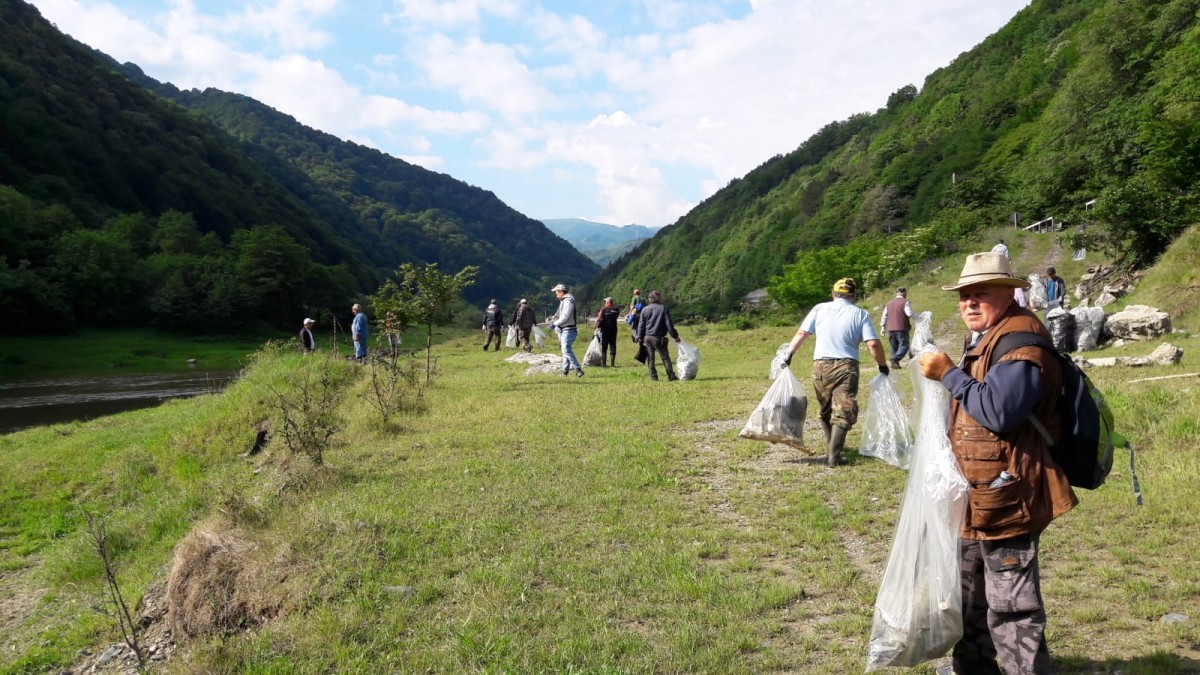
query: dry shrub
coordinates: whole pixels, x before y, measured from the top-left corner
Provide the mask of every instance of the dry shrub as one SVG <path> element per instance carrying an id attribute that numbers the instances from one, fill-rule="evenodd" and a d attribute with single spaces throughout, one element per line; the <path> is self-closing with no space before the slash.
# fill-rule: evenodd
<path id="1" fill-rule="evenodd" d="M 269 561 L 261 547 L 224 523 L 209 523 L 198 527 L 184 538 L 177 547 L 167 589 L 167 603 L 169 620 L 176 639 L 194 638 L 210 634 L 223 634 L 259 625 L 276 614 L 285 602 L 283 582 L 287 576 L 284 561 Z"/>

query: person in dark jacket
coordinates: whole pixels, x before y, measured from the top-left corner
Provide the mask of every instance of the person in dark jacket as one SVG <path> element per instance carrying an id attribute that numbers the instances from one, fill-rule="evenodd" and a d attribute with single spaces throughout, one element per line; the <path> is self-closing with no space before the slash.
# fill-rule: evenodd
<path id="1" fill-rule="evenodd" d="M 613 298 L 606 296 L 604 306 L 599 312 L 596 319 L 596 325 L 601 337 L 602 367 L 608 365 L 608 357 L 610 353 L 612 366 L 615 366 L 616 352 L 616 343 L 620 311 L 614 304 Z"/>
<path id="2" fill-rule="evenodd" d="M 316 323 L 312 318 L 305 318 L 302 325 L 302 328 L 299 333 L 299 338 L 302 350 L 306 354 L 315 351 L 315 341 L 311 331 L 312 326 Z"/>
<path id="3" fill-rule="evenodd" d="M 661 358 L 666 370 L 668 381 L 677 380 L 669 354 L 666 339 L 668 335 L 679 343 L 680 338 L 675 328 L 667 307 L 661 303 L 661 294 L 657 291 L 650 291 L 647 297 L 649 302 L 641 310 L 635 333 L 635 341 L 645 346 L 647 351 L 647 363 L 651 380 L 659 380 L 656 368 L 656 354 Z"/>
<path id="4" fill-rule="evenodd" d="M 522 298 L 519 302 L 511 323 L 517 330 L 517 341 L 523 351 L 527 352 L 531 352 L 530 336 L 532 329 L 536 322 L 534 311 L 528 304 L 526 299 Z"/>
<path id="5" fill-rule="evenodd" d="M 502 312 L 496 303 L 496 299 L 492 299 L 483 316 L 483 328 L 487 333 L 487 340 L 482 350 L 487 351 L 494 337 L 496 344 L 495 351 L 499 351 L 503 342 L 502 332 L 505 326 L 504 320 Z"/>
<path id="6" fill-rule="evenodd" d="M 951 395 L 948 435 L 950 447 L 969 486 L 965 518 L 958 537 L 964 634 L 953 650 L 954 673 L 998 673 L 1049 674 L 1051 667 L 1045 632 L 1047 617 L 1041 592 L 1038 558 L 1040 533 L 1055 519 L 1073 508 L 1078 501 L 1061 467 L 1051 457 L 1049 444 L 1032 422 L 1036 418 L 1053 439 L 1064 433 L 1057 401 L 1064 376 L 1055 355 L 1038 344 L 997 351 L 1003 337 L 1015 333 L 1033 333 L 1050 343 L 1050 334 L 1035 314 L 1015 304 L 1013 290 L 1031 285 L 1012 275 L 1008 258 L 997 252 L 969 255 L 957 284 L 942 289 L 958 292 L 958 308 L 970 335 L 962 360 L 957 367 L 944 352 L 926 352 L 918 359 L 923 376 L 940 382 Z"/>

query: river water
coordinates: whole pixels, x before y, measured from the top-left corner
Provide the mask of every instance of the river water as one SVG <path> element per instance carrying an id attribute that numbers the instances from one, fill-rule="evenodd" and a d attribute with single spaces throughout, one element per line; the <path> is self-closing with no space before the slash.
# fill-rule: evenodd
<path id="1" fill-rule="evenodd" d="M 28 427 L 85 419 L 158 405 L 166 400 L 217 392 L 221 390 L 236 378 L 238 371 L 206 370 L 172 372 L 18 380 L 0 383 L 0 434 Z"/>

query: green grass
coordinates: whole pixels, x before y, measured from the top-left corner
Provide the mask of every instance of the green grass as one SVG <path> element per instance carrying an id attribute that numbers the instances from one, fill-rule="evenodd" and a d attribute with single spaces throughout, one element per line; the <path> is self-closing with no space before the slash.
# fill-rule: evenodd
<path id="1" fill-rule="evenodd" d="M 384 426 L 363 400 L 365 370 L 336 360 L 332 367 L 351 379 L 334 410 L 343 423 L 319 470 L 288 456 L 277 438 L 261 458 L 245 459 L 258 421 L 273 416 L 269 385 L 286 391 L 298 370 L 321 362 L 286 353 L 263 359 L 225 393 L 88 422 L 21 431 L 0 438 L 0 601 L 21 609 L 0 622 L 0 672 L 42 672 L 71 665 L 77 650 L 115 640 L 112 624 L 87 608 L 100 597 L 100 569 L 82 536 L 76 503 L 105 512 L 116 544 L 123 587 L 135 599 L 168 574 L 175 543 L 197 525 L 224 522 L 255 543 L 287 581 L 259 589 L 277 597 L 281 613 L 259 628 L 190 643 L 172 659 L 173 669 L 191 672 L 856 672 L 863 668 L 876 590 L 891 541 L 906 474 L 874 460 L 853 456 L 851 466 L 832 471 L 789 448 L 739 440 L 735 434 L 767 387 L 768 361 L 795 328 L 682 327 L 683 337 L 703 351 L 698 381 L 650 383 L 623 334 L 617 369 L 590 368 L 583 379 L 523 375 L 524 367 L 480 351 L 481 334 L 454 334 L 435 349 L 441 376 L 427 393 L 427 413 L 403 415 Z M 1120 424 L 1136 443 L 1146 506 L 1134 507 L 1123 455 L 1105 487 L 1081 494 L 1081 505 L 1045 532 L 1042 564 L 1056 672 L 1176 673 L 1195 668 L 1200 658 L 1200 574 L 1192 543 L 1200 533 L 1195 497 L 1200 471 L 1200 391 L 1176 383 L 1129 384 L 1130 370 L 1096 369 L 1092 376 L 1109 394 Z M 937 288 L 958 276 L 961 256 L 906 279 L 915 308 L 934 310 L 941 340 L 952 348 L 962 333 L 952 295 Z M 1015 254 L 1041 263 L 1050 253 L 1050 238 L 1004 233 Z M 1189 624 L 1164 625 L 1157 619 L 1172 610 L 1193 617 Z M 891 295 L 881 293 L 861 303 L 871 309 Z M 1137 369 L 1137 377 L 1180 370 Z"/>

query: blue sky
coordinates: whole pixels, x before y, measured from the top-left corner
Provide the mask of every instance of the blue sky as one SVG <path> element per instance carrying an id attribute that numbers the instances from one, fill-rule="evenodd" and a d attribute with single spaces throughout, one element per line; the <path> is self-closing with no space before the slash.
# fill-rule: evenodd
<path id="1" fill-rule="evenodd" d="M 31 0 L 41 13 L 66 33 L 122 61 L 135 62 L 154 78 L 185 88 L 215 87 L 254 97 L 308 125 L 487 189 L 521 212 L 539 219 L 576 217 L 616 224 L 668 225 L 712 193 L 774 155 L 789 152 L 826 123 L 881 107 L 890 93 L 910 82 L 920 87 L 925 77 L 1003 26 L 1028 0 L 256 0 Z"/>

